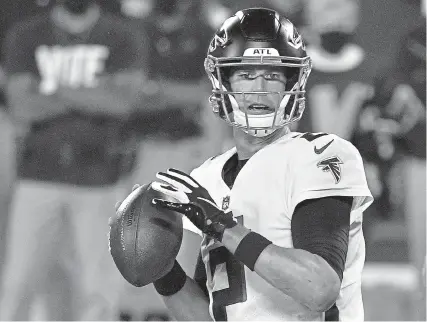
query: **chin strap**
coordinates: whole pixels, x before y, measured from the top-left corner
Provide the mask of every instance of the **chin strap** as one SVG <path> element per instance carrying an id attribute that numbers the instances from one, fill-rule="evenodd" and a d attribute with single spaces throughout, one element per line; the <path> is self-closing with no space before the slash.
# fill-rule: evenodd
<path id="1" fill-rule="evenodd" d="M 276 131 L 278 129 L 262 130 L 251 130 L 243 129 L 244 132 L 248 134 L 257 137 L 264 137 L 269 135 Z"/>

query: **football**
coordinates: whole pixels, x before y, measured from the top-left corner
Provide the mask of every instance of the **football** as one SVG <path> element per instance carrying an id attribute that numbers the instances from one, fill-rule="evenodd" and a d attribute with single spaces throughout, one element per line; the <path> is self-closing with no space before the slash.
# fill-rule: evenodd
<path id="1" fill-rule="evenodd" d="M 154 207 L 151 202 L 153 198 L 171 199 L 152 189 L 150 183 L 137 188 L 122 202 L 110 227 L 109 242 L 111 254 L 118 269 L 125 279 L 134 286 L 141 287 L 153 282 L 167 273 L 172 267 L 181 245 L 183 233 L 182 219 L 181 214 L 166 210 L 160 210 Z"/>

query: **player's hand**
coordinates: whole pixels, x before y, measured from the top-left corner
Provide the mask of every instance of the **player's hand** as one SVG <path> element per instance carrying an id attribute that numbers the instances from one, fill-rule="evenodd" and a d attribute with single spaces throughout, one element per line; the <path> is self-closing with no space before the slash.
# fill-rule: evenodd
<path id="1" fill-rule="evenodd" d="M 157 198 L 153 199 L 153 204 L 157 207 L 165 208 L 182 214 L 189 218 L 192 223 L 204 233 L 220 241 L 222 240 L 222 236 L 225 229 L 233 227 L 237 224 L 231 212 L 225 213 L 218 207 L 210 195 L 208 191 L 189 175 L 176 169 L 168 169 L 167 172 L 160 172 L 156 174 L 157 178 L 167 183 L 155 182 L 152 183 L 152 188 L 179 201 L 180 202 L 172 202 Z"/>

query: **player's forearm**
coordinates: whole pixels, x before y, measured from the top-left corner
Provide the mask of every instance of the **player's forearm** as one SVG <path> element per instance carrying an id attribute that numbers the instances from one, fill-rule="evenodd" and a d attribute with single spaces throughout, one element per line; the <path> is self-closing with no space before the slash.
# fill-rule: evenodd
<path id="1" fill-rule="evenodd" d="M 54 96 L 48 96 L 40 94 L 25 94 L 18 100 L 10 102 L 11 106 L 12 113 L 15 119 L 22 122 L 29 123 L 39 121 L 41 121 L 52 118 L 58 115 L 63 114 L 68 110 L 67 104 L 63 101 Z"/>
<path id="2" fill-rule="evenodd" d="M 274 245 L 270 245 L 262 252 L 255 265 L 255 272 L 262 277 L 269 283 L 274 286 L 300 303 L 312 310 L 322 312 L 330 308 L 335 302 L 340 290 L 340 282 L 336 274 L 323 258 L 301 249 L 297 249 L 285 248 Z"/>
<path id="3" fill-rule="evenodd" d="M 87 112 L 96 114 L 107 115 L 118 117 L 127 117 L 130 113 L 133 107 L 132 104 L 133 102 L 117 91 L 106 89 L 108 88 L 102 88 L 80 89 L 63 88 L 59 90 L 59 95 L 70 104 L 74 105 L 75 107 Z"/>
<path id="4" fill-rule="evenodd" d="M 213 321 L 209 314 L 209 300 L 194 280 L 187 276 L 186 282 L 180 291 L 170 296 L 161 296 L 166 306 L 175 319 L 179 321 Z"/>
<path id="5" fill-rule="evenodd" d="M 270 244 L 261 252 L 254 265 L 254 271 L 266 281 L 273 286 L 305 306 L 314 311 L 325 311 L 333 305 L 339 293 L 340 287 L 340 280 L 334 271 L 324 259 L 305 250 L 280 247 L 273 244 Z M 226 229 L 222 241 L 231 253 L 235 254 L 236 250 L 240 243 L 250 230 L 240 224 L 230 229 Z"/>

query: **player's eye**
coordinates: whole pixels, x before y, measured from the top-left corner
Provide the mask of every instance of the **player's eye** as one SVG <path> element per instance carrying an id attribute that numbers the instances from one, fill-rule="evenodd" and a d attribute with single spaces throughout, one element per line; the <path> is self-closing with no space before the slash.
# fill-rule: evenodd
<path id="1" fill-rule="evenodd" d="M 265 79 L 268 80 L 272 80 L 285 81 L 285 79 L 283 75 L 279 73 L 273 72 L 269 72 L 271 73 L 266 73 L 264 76 Z"/>
<path id="2" fill-rule="evenodd" d="M 285 77 L 282 73 L 276 72 L 266 72 L 246 71 L 240 71 L 235 74 L 234 73 L 235 80 L 241 80 L 239 81 L 250 80 L 254 80 L 259 77 L 261 77 L 268 81 L 277 81 L 286 82 L 286 78 Z"/>
<path id="3" fill-rule="evenodd" d="M 243 71 L 239 72 L 237 76 L 238 76 L 239 79 L 246 80 L 250 80 L 254 79 L 254 77 L 253 73 L 251 73 L 246 71 Z"/>

